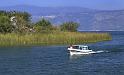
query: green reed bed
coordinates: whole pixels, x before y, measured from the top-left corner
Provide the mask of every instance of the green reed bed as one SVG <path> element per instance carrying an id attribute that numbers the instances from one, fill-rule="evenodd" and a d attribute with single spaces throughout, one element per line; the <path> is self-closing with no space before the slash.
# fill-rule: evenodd
<path id="1" fill-rule="evenodd" d="M 51 45 L 66 44 L 78 44 L 89 43 L 103 41 L 111 40 L 111 36 L 107 33 L 87 33 L 71 32 L 57 32 L 53 33 L 41 33 L 25 34 L 17 34 L 13 33 L 5 34 L 0 34 L 0 46 L 13 46 L 28 45 Z"/>

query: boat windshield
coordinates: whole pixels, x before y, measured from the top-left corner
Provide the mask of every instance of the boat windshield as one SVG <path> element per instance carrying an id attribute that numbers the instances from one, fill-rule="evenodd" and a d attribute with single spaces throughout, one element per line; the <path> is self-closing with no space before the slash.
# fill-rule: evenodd
<path id="1" fill-rule="evenodd" d="M 88 47 L 82 47 L 82 50 L 88 50 Z"/>

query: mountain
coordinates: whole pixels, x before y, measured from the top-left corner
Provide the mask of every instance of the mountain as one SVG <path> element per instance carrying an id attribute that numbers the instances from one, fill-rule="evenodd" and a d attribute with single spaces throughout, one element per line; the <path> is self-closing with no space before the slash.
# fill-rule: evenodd
<path id="1" fill-rule="evenodd" d="M 9 10 L 7 11 L 11 10 L 22 11 L 30 12 L 29 13 L 33 15 L 38 15 L 38 16 L 43 14 L 47 15 L 45 14 L 54 14 L 67 13 L 71 13 L 84 12 L 88 12 L 95 11 L 87 8 L 79 7 L 43 7 L 28 5 L 17 5 L 15 6 L 1 7 L 0 8 L 2 10 Z"/>
<path id="2" fill-rule="evenodd" d="M 80 7 L 42 7 L 27 5 L 17 5 L 17 6 L 1 7 L 0 6 L 0 10 L 5 10 L 9 11 L 12 10 L 21 11 L 25 11 L 31 14 L 32 15 L 32 19 L 34 23 L 35 22 L 39 20 L 40 18 L 44 18 L 48 19 L 55 25 L 57 25 L 67 21 L 74 21 L 80 23 L 80 25 L 78 29 L 79 30 L 83 31 L 83 30 L 87 31 L 87 30 L 89 31 L 94 30 L 98 30 L 105 31 L 110 30 L 119 31 L 119 30 L 123 31 L 124 29 L 124 10 L 99 10 L 91 9 Z"/>

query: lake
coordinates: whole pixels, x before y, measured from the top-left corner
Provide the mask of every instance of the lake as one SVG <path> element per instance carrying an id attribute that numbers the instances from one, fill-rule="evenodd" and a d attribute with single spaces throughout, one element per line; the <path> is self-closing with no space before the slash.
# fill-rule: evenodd
<path id="1" fill-rule="evenodd" d="M 119 32 L 108 32 L 112 35 L 113 39 L 110 41 L 106 41 L 97 43 L 87 44 L 93 50 L 97 51 L 101 50 L 105 52 L 102 53 L 94 54 L 79 56 L 70 56 L 67 50 L 67 46 L 41 46 L 23 47 L 6 47 L 8 48 L 2 47 L 0 49 L 0 75 L 124 75 L 124 32 Z"/>

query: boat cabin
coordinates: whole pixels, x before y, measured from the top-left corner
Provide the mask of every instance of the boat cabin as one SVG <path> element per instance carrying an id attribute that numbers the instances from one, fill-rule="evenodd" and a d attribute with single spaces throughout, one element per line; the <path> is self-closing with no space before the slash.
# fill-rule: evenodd
<path id="1" fill-rule="evenodd" d="M 70 48 L 75 49 L 85 50 L 89 50 L 88 46 L 80 45 L 74 45 L 70 46 Z"/>

